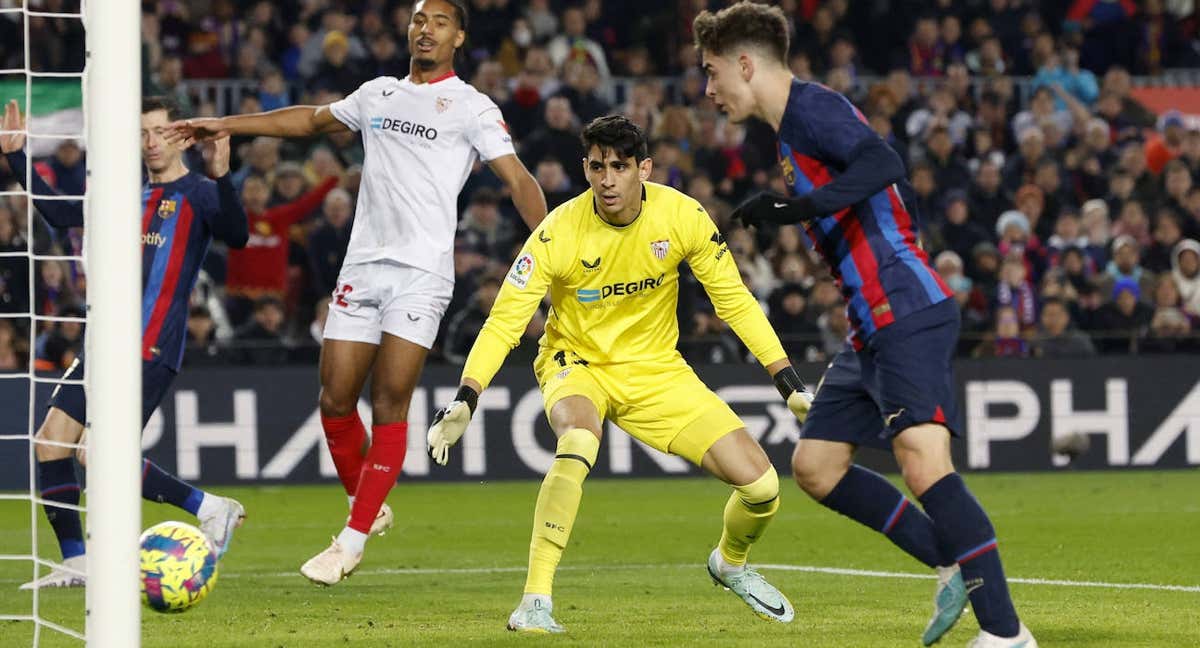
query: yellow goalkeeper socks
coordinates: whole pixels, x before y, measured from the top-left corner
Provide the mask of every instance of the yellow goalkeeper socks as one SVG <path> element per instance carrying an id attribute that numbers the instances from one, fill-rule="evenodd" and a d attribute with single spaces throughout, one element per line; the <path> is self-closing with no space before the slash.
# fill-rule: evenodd
<path id="1" fill-rule="evenodd" d="M 582 483 L 595 462 L 599 448 L 599 440 L 591 431 L 575 428 L 561 436 L 558 441 L 555 461 L 543 480 L 535 506 L 528 572 L 524 593 L 551 595 L 554 575 L 570 535 L 582 497 Z"/>
<path id="2" fill-rule="evenodd" d="M 769 468 L 766 472 L 751 484 L 736 487 L 724 509 L 724 527 L 719 546 L 720 554 L 726 564 L 736 566 L 745 565 L 750 546 L 758 539 L 779 508 L 779 486 L 777 474 L 774 468 Z"/>

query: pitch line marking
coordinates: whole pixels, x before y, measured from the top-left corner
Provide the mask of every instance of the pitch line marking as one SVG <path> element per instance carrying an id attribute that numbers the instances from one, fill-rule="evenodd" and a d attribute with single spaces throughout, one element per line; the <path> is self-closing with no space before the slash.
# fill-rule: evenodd
<path id="1" fill-rule="evenodd" d="M 1007 579 L 1011 583 L 1045 586 L 1078 587 L 1123 590 L 1144 590 L 1200 593 L 1200 586 L 1191 586 L 1147 583 L 1120 583 L 1093 581 L 1077 581 L 1060 579 L 1016 578 L 1011 577 Z M 754 564 L 757 569 L 787 571 L 858 577 L 931 580 L 937 577 L 933 574 L 928 574 L 786 564 Z M 513 567 L 440 568 L 386 568 L 356 571 L 356 574 L 376 576 L 387 575 L 441 575 L 522 573 L 528 569 L 524 566 Z M 632 564 L 628 565 L 574 565 L 560 566 L 558 571 L 605 571 L 651 569 L 697 569 L 696 564 Z M 265 573 L 243 572 L 242 573 L 222 574 L 221 578 L 283 578 L 300 577 L 298 572 L 275 572 Z"/>

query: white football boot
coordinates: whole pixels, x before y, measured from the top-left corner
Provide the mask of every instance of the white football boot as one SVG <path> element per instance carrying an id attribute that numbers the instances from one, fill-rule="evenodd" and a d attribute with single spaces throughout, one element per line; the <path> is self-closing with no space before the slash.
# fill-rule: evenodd
<path id="1" fill-rule="evenodd" d="M 198 517 L 200 529 L 209 540 L 217 555 L 219 561 L 228 550 L 235 529 L 241 526 L 246 516 L 245 509 L 240 503 L 233 499 L 206 494 L 206 498 L 211 497 L 215 499 L 215 506 L 202 517 Z"/>
<path id="2" fill-rule="evenodd" d="M 524 597 L 519 605 L 510 616 L 507 626 L 507 630 L 525 633 L 544 634 L 557 634 L 565 632 L 565 628 L 552 618 L 552 603 L 549 597 L 528 595 Z"/>
<path id="3" fill-rule="evenodd" d="M 86 555 L 79 555 L 63 561 L 62 566 L 54 568 L 49 574 L 33 581 L 20 585 L 20 590 L 30 590 L 48 588 L 67 588 L 84 587 L 86 583 Z"/>
<path id="4" fill-rule="evenodd" d="M 967 648 L 1038 648 L 1038 643 L 1026 626 L 1022 623 L 1019 627 L 1019 633 L 1015 637 L 1003 638 L 981 630 L 978 636 L 967 644 Z"/>
<path id="5" fill-rule="evenodd" d="M 332 586 L 352 574 L 362 560 L 363 553 L 359 552 L 355 554 L 342 548 L 335 537 L 330 546 L 306 562 L 300 569 L 301 574 L 317 585 L 324 586 Z"/>

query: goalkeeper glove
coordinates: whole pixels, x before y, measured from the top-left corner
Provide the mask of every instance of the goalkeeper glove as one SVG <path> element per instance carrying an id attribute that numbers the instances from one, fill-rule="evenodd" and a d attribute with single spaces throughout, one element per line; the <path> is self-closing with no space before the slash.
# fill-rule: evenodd
<path id="1" fill-rule="evenodd" d="M 459 389 L 453 401 L 435 413 L 433 423 L 428 432 L 427 439 L 431 457 L 440 465 L 445 466 L 448 462 L 448 451 L 464 434 L 477 405 L 478 393 L 468 386 L 462 385 Z"/>
<path id="2" fill-rule="evenodd" d="M 788 407 L 801 424 L 805 421 L 814 398 L 802 381 L 793 367 L 788 366 L 776 373 L 773 377 L 774 384 L 781 395 L 785 400 Z"/>
<path id="3" fill-rule="evenodd" d="M 761 192 L 740 204 L 731 215 L 732 220 L 739 221 L 746 227 L 760 227 L 767 223 L 779 225 L 810 221 L 820 216 L 809 196 L 790 197 L 771 192 Z"/>

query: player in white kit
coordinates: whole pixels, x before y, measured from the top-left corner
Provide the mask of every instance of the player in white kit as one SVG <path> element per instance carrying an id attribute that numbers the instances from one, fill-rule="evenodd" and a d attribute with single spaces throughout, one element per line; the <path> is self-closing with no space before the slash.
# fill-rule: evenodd
<path id="1" fill-rule="evenodd" d="M 393 515 L 383 502 L 399 474 L 407 444 L 407 411 L 428 350 L 432 345 L 453 288 L 453 250 L 457 219 L 456 200 L 476 158 L 483 159 L 510 189 L 513 202 L 531 230 L 546 216 L 546 202 L 538 184 L 516 156 L 501 112 L 492 100 L 455 76 L 452 59 L 466 37 L 467 11 L 463 0 L 423 0 L 416 3 L 407 34 L 412 60 L 407 78 L 381 77 L 365 83 L 344 99 L 325 106 L 298 106 L 262 113 L 212 119 L 187 120 L 171 124 L 173 140 L 207 140 L 230 135 L 305 137 L 350 130 L 362 132 L 366 157 L 351 238 L 326 323 L 320 363 L 320 412 L 328 446 L 352 507 L 349 521 L 330 546 L 302 566 L 301 573 L 316 584 L 334 585 L 359 566 L 368 534 L 387 531 Z M 372 439 L 365 453 L 366 433 L 355 406 L 371 372 Z"/>

